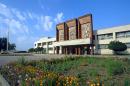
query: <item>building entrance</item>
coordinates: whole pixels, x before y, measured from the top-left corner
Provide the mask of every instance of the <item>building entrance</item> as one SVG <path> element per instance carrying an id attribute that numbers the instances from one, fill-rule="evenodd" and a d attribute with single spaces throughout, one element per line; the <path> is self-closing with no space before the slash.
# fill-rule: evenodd
<path id="1" fill-rule="evenodd" d="M 79 55 L 90 54 L 91 53 L 90 46 L 91 45 L 77 45 L 75 46 L 62 46 L 62 54 L 74 54 Z"/>

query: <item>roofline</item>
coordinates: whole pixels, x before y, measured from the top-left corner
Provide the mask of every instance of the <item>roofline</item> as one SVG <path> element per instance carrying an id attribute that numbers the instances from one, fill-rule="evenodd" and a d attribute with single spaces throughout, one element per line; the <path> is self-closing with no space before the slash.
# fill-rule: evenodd
<path id="1" fill-rule="evenodd" d="M 82 17 L 92 16 L 92 14 L 91 13 L 78 17 L 78 19 L 84 18 Z"/>
<path id="2" fill-rule="evenodd" d="M 75 18 L 70 19 L 60 23 L 55 26 L 57 26 L 68 22 L 82 18 L 88 16 L 92 16 L 92 13 L 87 13 L 89 14 L 86 14 L 82 16 Z"/>
<path id="3" fill-rule="evenodd" d="M 55 25 L 58 26 L 65 23 L 66 22 L 62 22 L 57 24 Z"/>
<path id="4" fill-rule="evenodd" d="M 67 23 L 75 20 L 76 22 L 77 18 L 73 18 L 73 19 L 68 20 L 64 23 Z"/>
<path id="5" fill-rule="evenodd" d="M 118 27 L 129 26 L 130 26 L 130 24 L 124 24 L 126 25 L 121 25 L 109 27 L 96 29 L 96 32 L 98 30 L 102 30 L 113 29 L 117 29 Z"/>

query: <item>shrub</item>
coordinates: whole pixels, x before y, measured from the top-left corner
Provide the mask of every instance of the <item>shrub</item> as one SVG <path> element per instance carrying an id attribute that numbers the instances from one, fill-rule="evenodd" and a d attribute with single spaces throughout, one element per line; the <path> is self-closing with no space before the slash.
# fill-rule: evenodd
<path id="1" fill-rule="evenodd" d="M 26 65 L 27 63 L 27 62 L 24 57 L 20 57 L 18 60 L 18 63 L 22 65 Z"/>
<path id="2" fill-rule="evenodd" d="M 126 78 L 124 81 L 124 86 L 130 86 L 130 78 Z"/>
<path id="3" fill-rule="evenodd" d="M 117 41 L 112 41 L 108 44 L 108 48 L 114 51 L 115 54 L 119 54 L 116 52 L 120 51 L 124 51 L 128 48 L 127 47 L 124 43 Z"/>
<path id="4" fill-rule="evenodd" d="M 124 69 L 125 67 L 121 61 L 117 61 L 111 60 L 107 62 L 106 61 L 106 66 L 108 74 L 111 75 L 116 75 L 124 73 Z"/>
<path id="5" fill-rule="evenodd" d="M 96 58 L 92 57 L 88 57 L 87 60 L 88 63 L 91 64 L 95 63 L 96 62 Z"/>
<path id="6" fill-rule="evenodd" d="M 34 48 L 30 48 L 29 50 L 28 48 L 28 52 L 34 52 L 36 50 Z"/>

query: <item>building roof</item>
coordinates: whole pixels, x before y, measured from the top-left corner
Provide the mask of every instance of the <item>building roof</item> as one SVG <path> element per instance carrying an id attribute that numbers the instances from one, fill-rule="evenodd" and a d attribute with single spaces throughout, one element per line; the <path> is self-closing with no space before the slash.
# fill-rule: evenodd
<path id="1" fill-rule="evenodd" d="M 35 43 L 47 42 L 56 41 L 56 38 L 54 37 L 45 37 L 41 38 L 37 41 Z"/>

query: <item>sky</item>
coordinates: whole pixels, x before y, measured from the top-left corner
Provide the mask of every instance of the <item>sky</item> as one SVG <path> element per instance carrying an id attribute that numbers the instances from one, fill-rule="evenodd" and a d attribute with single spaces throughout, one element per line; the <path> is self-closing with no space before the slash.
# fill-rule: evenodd
<path id="1" fill-rule="evenodd" d="M 27 50 L 35 45 L 33 43 L 42 37 L 50 36 L 48 37 L 55 37 L 56 31 L 56 24 L 75 18 L 76 18 L 83 15 L 91 13 L 93 17 L 93 28 L 94 30 L 107 28 L 117 26 L 130 24 L 130 0 L 0 0 L 0 37 L 7 37 L 7 32 L 9 28 L 9 41 L 16 44 L 16 49 L 19 50 Z"/>

